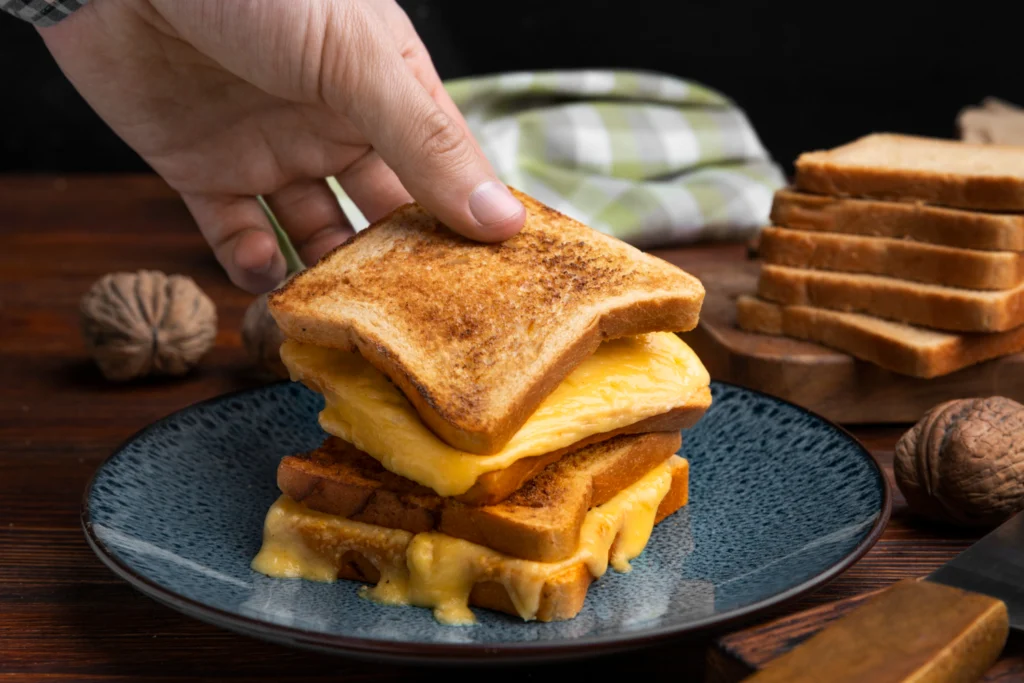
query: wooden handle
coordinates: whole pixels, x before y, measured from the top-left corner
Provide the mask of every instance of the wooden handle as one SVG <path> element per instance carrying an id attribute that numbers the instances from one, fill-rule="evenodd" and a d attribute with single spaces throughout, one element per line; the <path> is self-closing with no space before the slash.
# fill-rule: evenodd
<path id="1" fill-rule="evenodd" d="M 836 621 L 801 645 L 775 660 L 746 680 L 755 683 L 782 681 L 792 683 L 828 681 L 838 683 L 856 682 L 889 683 L 908 681 L 915 683 L 965 683 L 978 680 L 998 657 L 1005 643 L 1009 629 L 1007 609 L 1000 600 L 927 581 L 904 580 Z"/>

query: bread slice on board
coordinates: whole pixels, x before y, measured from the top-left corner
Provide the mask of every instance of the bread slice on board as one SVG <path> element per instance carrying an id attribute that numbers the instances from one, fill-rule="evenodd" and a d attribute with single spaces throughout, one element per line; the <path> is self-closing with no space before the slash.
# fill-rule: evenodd
<path id="1" fill-rule="evenodd" d="M 967 332 L 996 332 L 1009 330 L 1024 325 L 1024 285 L 1001 291 L 978 291 L 911 282 L 890 277 L 809 270 L 766 264 L 762 266 L 757 292 L 761 298 L 781 304 L 813 306 L 843 311 L 851 311 L 936 329 Z"/>
<path id="2" fill-rule="evenodd" d="M 773 227 L 763 228 L 760 236 L 759 255 L 765 263 L 802 268 L 883 275 L 915 281 L 970 289 L 989 290 L 1010 289 L 1024 283 L 1024 254 L 1013 252 L 967 250 L 896 239 L 815 232 Z"/>
<path id="3" fill-rule="evenodd" d="M 543 562 L 561 561 L 576 552 L 584 516 L 590 508 L 604 503 L 673 455 L 682 444 L 679 431 L 622 436 L 581 449 L 551 464 L 502 503 L 486 506 L 471 506 L 439 496 L 427 488 L 388 472 L 374 459 L 339 439 L 329 438 L 321 448 L 311 453 L 283 458 L 278 470 L 278 486 L 284 494 L 314 510 L 360 522 L 418 533 L 434 530 L 473 542 L 513 556 Z"/>
<path id="4" fill-rule="evenodd" d="M 893 134 L 873 134 L 831 150 L 810 152 L 800 155 L 796 162 L 795 186 L 802 190 L 821 194 L 920 202 L 967 209 L 1019 212 L 1024 210 L 1024 147 L 967 144 L 962 142 Z"/>
<path id="5" fill-rule="evenodd" d="M 989 334 L 955 334 L 922 328 L 855 313 L 842 312 L 806 306 L 782 306 L 743 294 L 737 300 L 737 322 L 740 328 L 750 332 L 785 336 L 821 344 L 897 373 L 927 379 L 941 376 L 984 361 L 1024 350 L 1024 326 L 1005 332 Z"/>
<path id="6" fill-rule="evenodd" d="M 989 213 L 930 206 L 924 204 L 834 197 L 780 189 L 774 196 L 770 220 L 777 225 L 802 230 L 897 238 L 967 249 L 1010 251 L 1024 251 L 1024 215 Z"/>
<path id="7" fill-rule="evenodd" d="M 292 519 L 290 535 L 302 539 L 307 553 L 331 562 L 338 578 L 377 584 L 382 575 L 377 567 L 401 568 L 407 565 L 406 551 L 414 534 L 401 531 L 389 533 L 360 533 L 357 538 L 346 534 L 345 525 L 335 525 L 330 522 L 340 518 L 310 512 Z M 575 561 L 571 558 L 560 563 L 549 563 L 558 569 L 544 578 L 539 590 L 539 601 L 533 619 L 544 622 L 571 619 L 582 609 L 588 589 L 594 578 L 585 561 Z M 500 577 L 505 584 L 514 586 L 523 581 L 530 582 L 535 569 L 544 570 L 545 565 L 509 557 L 491 559 L 485 577 L 474 582 L 469 597 L 469 605 L 496 610 L 516 616 L 519 612 L 503 583 L 486 576 Z M 667 463 L 671 477 L 668 492 L 657 507 L 654 520 L 656 524 L 687 504 L 688 468 L 682 458 L 674 456 Z M 364 529 L 384 531 L 380 526 L 358 525 Z M 481 551 L 491 553 L 484 547 Z"/>
<path id="8" fill-rule="evenodd" d="M 521 233 L 500 244 L 482 244 L 455 235 L 417 205 L 402 206 L 324 257 L 317 265 L 297 275 L 269 297 L 269 309 L 286 337 L 316 345 L 358 351 L 402 389 L 424 421 L 441 439 L 464 451 L 482 454 L 498 452 L 543 400 L 604 339 L 661 331 L 682 332 L 695 327 L 705 292 L 699 281 L 676 267 L 585 226 L 518 192 L 529 213 Z"/>

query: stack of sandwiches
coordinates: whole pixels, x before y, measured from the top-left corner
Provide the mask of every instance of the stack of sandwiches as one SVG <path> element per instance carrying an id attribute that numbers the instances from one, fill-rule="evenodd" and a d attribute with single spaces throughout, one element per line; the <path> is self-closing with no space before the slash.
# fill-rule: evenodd
<path id="1" fill-rule="evenodd" d="M 1024 350 L 1024 148 L 978 145 L 908 136 L 876 134 L 832 150 L 802 154 L 796 162 L 795 188 L 778 191 L 772 209 L 772 226 L 762 230 L 759 247 L 763 263 L 756 296 L 742 296 L 737 303 L 738 325 L 745 330 L 815 341 L 898 373 L 925 378 L 936 377 L 988 359 Z"/>
<path id="2" fill-rule="evenodd" d="M 343 578 L 371 584 L 362 593 L 377 602 L 431 607 L 439 621 L 455 625 L 474 621 L 471 605 L 542 621 L 570 619 L 580 611 L 591 582 L 611 567 L 624 572 L 645 547 L 655 524 L 688 503 L 688 462 L 680 456 L 681 430 L 693 425 L 711 405 L 708 372 L 676 333 L 694 328 L 705 293 L 699 281 L 681 270 L 570 219 L 518 192 L 529 213 L 523 232 L 501 244 L 481 244 L 458 237 L 416 205 L 403 206 L 299 274 L 269 298 L 269 308 L 285 337 L 280 356 L 294 378 L 324 396 L 325 405 L 318 421 L 328 437 L 317 450 L 283 458 L 276 473 L 281 495 L 266 515 L 262 548 L 252 563 L 255 570 L 274 577 L 328 581 Z"/>

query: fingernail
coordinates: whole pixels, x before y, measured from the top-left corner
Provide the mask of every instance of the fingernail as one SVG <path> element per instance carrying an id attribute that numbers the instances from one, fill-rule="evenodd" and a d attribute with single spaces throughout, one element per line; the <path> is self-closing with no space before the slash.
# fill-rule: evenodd
<path id="1" fill-rule="evenodd" d="M 285 277 L 287 268 L 286 268 L 283 257 L 275 255 L 262 264 L 246 269 L 250 281 L 262 291 L 276 287 Z"/>
<path id="2" fill-rule="evenodd" d="M 248 268 L 249 273 L 260 275 L 266 274 L 270 272 L 275 263 L 275 258 L 271 257 L 262 264 Z"/>
<path id="3" fill-rule="evenodd" d="M 507 219 L 523 211 L 523 206 L 511 193 L 505 185 L 494 181 L 486 181 L 477 186 L 471 194 L 469 200 L 470 211 L 476 220 L 483 225 L 491 225 Z"/>

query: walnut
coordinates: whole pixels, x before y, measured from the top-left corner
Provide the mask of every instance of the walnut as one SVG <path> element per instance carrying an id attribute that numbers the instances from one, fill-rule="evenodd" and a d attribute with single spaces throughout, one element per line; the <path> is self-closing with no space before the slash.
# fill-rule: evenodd
<path id="1" fill-rule="evenodd" d="M 96 282 L 84 296 L 80 304 L 81 326 L 86 346 L 106 378 L 115 381 L 124 381 L 153 374 L 162 375 L 181 375 L 191 369 L 212 346 L 217 330 L 216 308 L 209 297 L 188 277 L 152 271 L 140 271 L 136 273 L 115 273 L 106 275 Z"/>
<path id="2" fill-rule="evenodd" d="M 280 358 L 279 350 L 284 339 L 283 335 L 269 311 L 267 305 L 267 293 L 256 298 L 247 309 L 243 321 L 241 335 L 245 347 L 253 361 L 260 367 L 278 376 L 288 378 L 288 372 Z"/>
<path id="3" fill-rule="evenodd" d="M 899 440 L 895 450 L 894 472 L 897 484 L 913 510 L 924 517 L 967 527 L 994 527 L 1024 507 L 1024 405 L 1002 397 L 950 401 L 936 406 Z"/>

